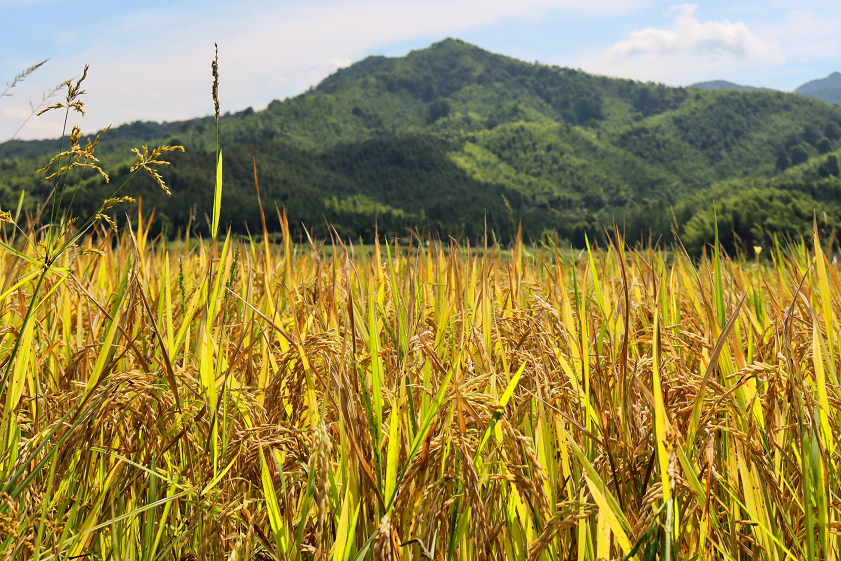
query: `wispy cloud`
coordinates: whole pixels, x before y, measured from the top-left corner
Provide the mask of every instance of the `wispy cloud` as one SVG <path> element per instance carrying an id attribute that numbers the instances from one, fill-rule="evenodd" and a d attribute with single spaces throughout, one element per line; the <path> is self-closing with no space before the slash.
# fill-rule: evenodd
<path id="1" fill-rule="evenodd" d="M 55 137 L 60 135 L 62 130 L 61 123 L 56 119 L 41 119 L 33 118 L 25 125 L 31 136 L 42 138 Z M 28 110 L 15 107 L 7 107 L 0 111 L 0 121 L 7 120 L 11 124 L 18 123 L 12 131 L 17 129 L 26 119 L 30 117 L 30 111 Z"/>
<path id="2" fill-rule="evenodd" d="M 22 120 L 28 118 L 31 112 L 19 108 L 9 107 L 3 109 L 0 113 L 5 116 L 13 118 Z"/>
<path id="3" fill-rule="evenodd" d="M 841 27 L 841 13 L 829 14 L 801 9 L 788 12 L 777 21 L 764 27 L 761 31 L 779 39 L 788 59 L 795 58 L 799 61 L 809 61 L 841 58 L 841 37 L 838 32 Z"/>
<path id="4" fill-rule="evenodd" d="M 646 81 L 659 81 L 674 85 L 684 85 L 711 79 L 728 79 L 741 83 L 766 85 L 772 69 L 780 68 L 786 63 L 775 35 L 760 35 L 745 23 L 727 20 L 705 21 L 696 15 L 699 6 L 693 4 L 673 5 L 665 15 L 671 21 L 669 26 L 644 28 L 630 32 L 626 38 L 600 51 L 594 51 L 582 56 L 578 63 L 581 67 L 594 72 Z"/>

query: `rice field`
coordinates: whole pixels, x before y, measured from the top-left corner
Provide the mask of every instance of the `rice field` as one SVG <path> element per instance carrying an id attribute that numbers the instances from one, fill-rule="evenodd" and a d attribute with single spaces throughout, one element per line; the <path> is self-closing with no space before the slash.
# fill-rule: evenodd
<path id="1" fill-rule="evenodd" d="M 0 560 L 194 561 L 529 560 L 837 560 L 841 541 L 838 434 L 841 417 L 841 277 L 814 234 L 810 239 L 756 251 L 763 259 L 728 258 L 716 243 L 700 261 L 678 247 L 629 247 L 615 231 L 607 247 L 570 251 L 548 237 L 537 247 L 516 240 L 504 246 L 411 237 L 362 247 L 337 238 L 294 244 L 285 215 L 279 216 L 283 235 L 242 238 L 221 235 L 222 153 L 218 150 L 211 236 L 150 237 L 151 217 L 140 210 L 119 229 L 113 218 L 116 205 L 133 202 L 121 185 L 83 222 L 70 213 L 84 172 L 106 175 L 94 153 L 100 137 L 81 148 L 81 131 L 75 126 L 62 140 L 62 151 L 41 170 L 56 186 L 37 214 L 0 212 Z M 162 157 L 180 146 L 136 149 L 132 174 L 145 172 L 164 189 Z M 83 114 L 81 79 L 66 82 L 66 98 L 44 109 Z M 213 60 L 213 95 L 218 126 L 218 64 Z"/>
<path id="2" fill-rule="evenodd" d="M 766 249 L 760 261 L 731 260 L 712 249 L 709 260 L 693 261 L 680 251 L 625 246 L 617 235 L 609 247 L 571 253 L 553 245 L 469 246 L 414 239 L 363 247 L 328 239 L 328 246 L 292 244 L 287 227 L 277 245 L 243 238 L 150 240 L 144 217 L 134 226 L 80 238 L 47 268 L 39 249 L 5 227 L 0 260 L 0 361 L 3 377 L 0 473 L 0 555 L 3 559 L 200 560 L 214 559 L 357 560 L 837 559 L 839 548 L 838 446 L 841 277 L 816 243 Z"/>

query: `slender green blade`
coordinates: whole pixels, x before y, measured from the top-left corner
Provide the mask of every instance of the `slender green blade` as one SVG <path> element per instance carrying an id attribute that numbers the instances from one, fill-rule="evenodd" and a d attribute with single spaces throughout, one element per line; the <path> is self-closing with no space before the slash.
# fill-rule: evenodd
<path id="1" fill-rule="evenodd" d="M 216 176 L 214 198 L 214 203 L 212 219 L 211 235 L 213 239 L 216 239 L 218 231 L 220 211 L 221 209 L 222 183 L 222 175 L 223 163 L 222 152 L 220 149 L 216 171 Z"/>

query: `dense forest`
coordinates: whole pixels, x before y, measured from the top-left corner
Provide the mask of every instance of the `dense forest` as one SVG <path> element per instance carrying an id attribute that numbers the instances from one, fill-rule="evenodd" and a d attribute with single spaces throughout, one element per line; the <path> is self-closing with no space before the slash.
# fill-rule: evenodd
<path id="1" fill-rule="evenodd" d="M 586 236 L 598 243 L 615 222 L 630 240 L 671 238 L 677 232 L 690 252 L 700 253 L 718 229 L 727 249 L 752 254 L 754 247 L 784 242 L 811 228 L 814 217 L 830 232 L 841 218 L 841 108 L 806 96 L 769 91 L 709 90 L 671 87 L 592 75 L 573 69 L 527 63 L 485 51 L 457 40 L 446 40 L 400 58 L 370 57 L 339 71 L 298 97 L 274 101 L 264 110 L 227 113 L 220 120 L 220 140 L 224 154 L 224 206 L 221 218 L 235 233 L 262 233 L 260 207 L 255 186 L 255 169 L 269 230 L 277 227 L 279 213 L 286 212 L 297 236 L 328 236 L 328 224 L 345 239 L 368 241 L 379 234 L 454 237 L 511 239 L 520 227 L 528 241 L 555 234 L 564 242 L 582 248 Z M 108 186 L 97 176 L 83 177 L 74 205 L 75 213 L 91 209 L 127 178 L 132 164 L 130 146 L 182 143 L 187 152 L 171 156 L 172 166 L 161 171 L 173 194 L 168 197 L 149 177 L 137 176 L 123 194 L 141 197 L 144 211 L 156 210 L 152 228 L 173 237 L 188 227 L 204 234 L 212 204 L 215 134 L 214 118 L 206 117 L 175 123 L 133 123 L 108 131 L 98 152 L 112 181 Z M 23 211 L 34 213 L 53 187 L 34 173 L 58 149 L 58 141 L 11 141 L 0 154 L 0 208 L 14 210 L 24 190 Z M 129 205 L 112 209 L 116 221 L 137 214 Z"/>

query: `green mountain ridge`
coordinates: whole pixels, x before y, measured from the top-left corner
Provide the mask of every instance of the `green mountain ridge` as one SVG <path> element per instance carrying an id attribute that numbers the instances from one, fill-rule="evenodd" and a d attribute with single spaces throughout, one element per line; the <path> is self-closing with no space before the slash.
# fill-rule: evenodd
<path id="1" fill-rule="evenodd" d="M 256 111 L 248 109 L 221 117 L 219 126 L 225 164 L 223 220 L 239 233 L 261 231 L 251 158 L 256 160 L 262 200 L 273 228 L 277 224 L 275 208 L 286 211 L 298 234 L 329 235 L 327 221 L 345 238 L 371 240 L 376 226 L 381 234 L 430 233 L 441 236 L 482 236 L 486 228 L 501 239 L 514 235 L 521 224 L 528 239 L 539 239 L 547 230 L 580 247 L 585 234 L 598 240 L 614 220 L 627 229 L 630 240 L 670 234 L 676 216 L 681 233 L 703 239 L 702 229 L 684 229 L 694 217 L 711 209 L 713 195 L 745 193 L 748 183 L 759 189 L 778 189 L 772 181 L 807 164 L 817 170 L 830 154 L 841 149 L 841 109 L 804 96 L 779 92 L 688 89 L 591 75 L 579 70 L 528 63 L 488 52 L 458 40 L 449 39 L 399 58 L 369 57 L 335 73 L 307 92 Z M 189 224 L 206 231 L 203 216 L 210 213 L 215 135 L 213 119 L 207 117 L 176 123 L 135 123 L 110 131 L 103 141 L 103 160 L 114 184 L 126 178 L 132 160 L 125 158 L 129 145 L 184 144 L 188 153 L 172 155 L 172 166 L 162 172 L 174 194 L 168 198 L 147 178 L 138 176 L 130 189 L 143 197 L 144 208 L 156 207 L 155 227 L 173 232 Z M 33 176 L 55 141 L 12 142 L 0 159 L 0 208 L 11 207 L 25 188 L 31 210 L 48 195 L 50 186 Z M 99 178 L 85 178 L 74 206 L 82 211 L 109 193 Z M 798 193 L 827 209 L 837 201 L 808 195 L 807 183 L 817 184 L 834 176 L 826 165 L 827 177 L 801 178 Z M 741 187 L 722 192 L 720 185 L 735 183 Z"/>
<path id="2" fill-rule="evenodd" d="M 841 73 L 834 72 L 824 78 L 810 81 L 795 89 L 795 93 L 823 100 L 828 103 L 837 104 L 841 104 Z"/>
<path id="3" fill-rule="evenodd" d="M 723 80 L 709 80 L 711 81 L 698 82 L 687 87 L 706 90 L 731 90 L 752 91 L 763 90 L 772 91 L 765 88 L 760 88 L 752 86 L 738 84 Z"/>

